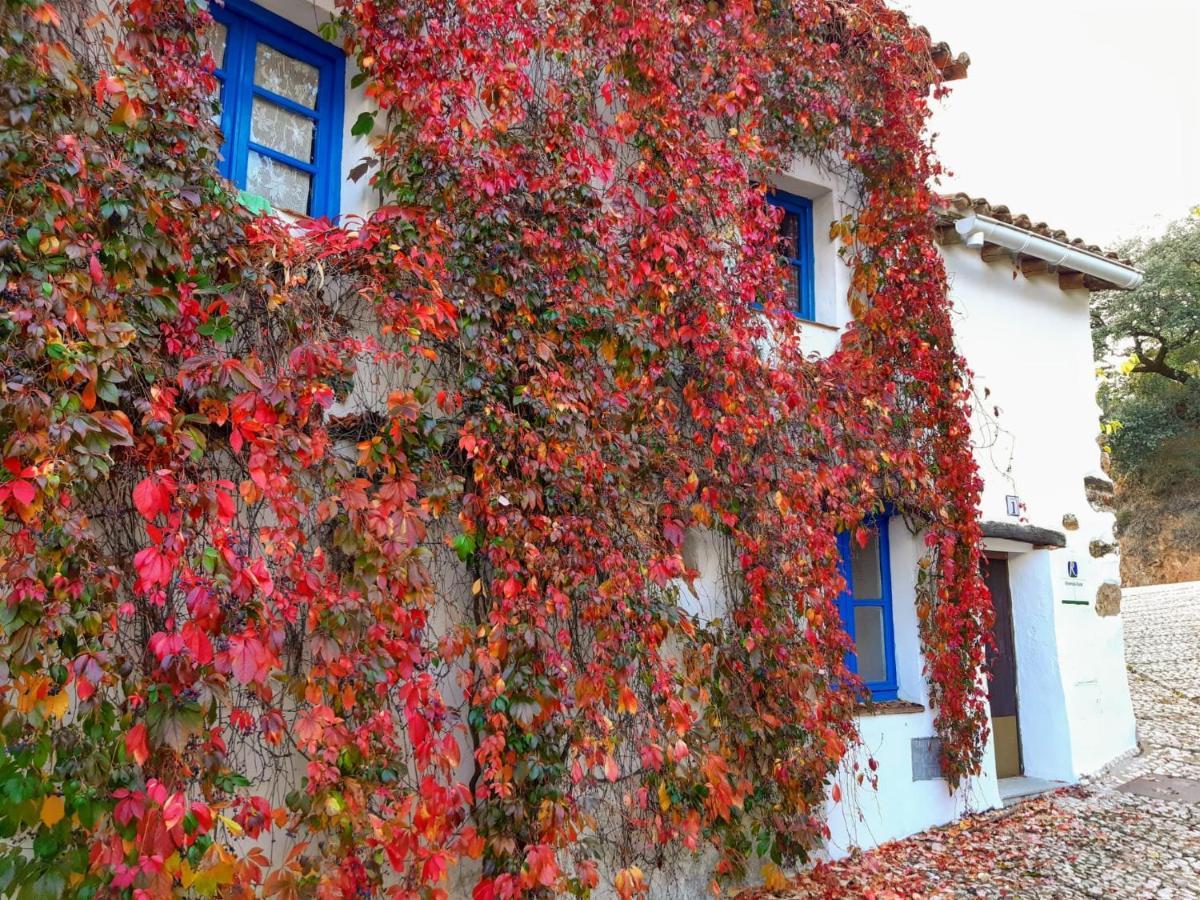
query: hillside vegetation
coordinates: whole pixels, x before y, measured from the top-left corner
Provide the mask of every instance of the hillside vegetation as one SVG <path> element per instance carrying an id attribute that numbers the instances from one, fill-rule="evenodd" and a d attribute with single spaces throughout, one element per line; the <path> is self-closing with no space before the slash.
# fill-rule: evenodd
<path id="1" fill-rule="evenodd" d="M 1147 274 L 1144 284 L 1136 290 L 1095 295 L 1092 312 L 1096 354 L 1103 378 L 1099 398 L 1103 410 L 1106 439 L 1117 484 L 1118 528 L 1122 553 L 1122 576 L 1128 586 L 1200 580 L 1200 218 L 1194 216 L 1171 226 L 1159 239 L 1135 242 L 1123 248 Z"/>
<path id="2" fill-rule="evenodd" d="M 1192 434 L 1167 441 L 1152 457 L 1152 463 L 1140 472 L 1119 478 L 1117 482 L 1118 528 L 1122 554 L 1122 579 L 1126 585 L 1133 586 L 1200 580 L 1200 436 Z"/>

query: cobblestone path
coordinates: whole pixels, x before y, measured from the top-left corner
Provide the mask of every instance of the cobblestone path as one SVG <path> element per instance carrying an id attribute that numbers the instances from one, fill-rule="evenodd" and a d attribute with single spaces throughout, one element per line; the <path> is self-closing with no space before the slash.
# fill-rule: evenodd
<path id="1" fill-rule="evenodd" d="M 791 890 L 761 895 L 782 900 L 853 897 L 894 898 L 1149 898 L 1200 900 L 1200 583 L 1126 590 L 1122 607 L 1125 624 L 1127 663 L 1142 752 L 1092 782 L 897 842 L 803 879 Z M 1146 776 L 1194 780 L 1199 792 L 1185 800 L 1140 796 L 1117 789 Z"/>

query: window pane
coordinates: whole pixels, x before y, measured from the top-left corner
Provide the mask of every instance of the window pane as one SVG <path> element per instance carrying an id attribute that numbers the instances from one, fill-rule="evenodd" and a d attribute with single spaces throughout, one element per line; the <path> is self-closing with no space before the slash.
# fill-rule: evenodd
<path id="1" fill-rule="evenodd" d="M 309 108 L 315 108 L 319 81 L 319 72 L 317 68 L 260 43 L 256 49 L 255 84 Z"/>
<path id="2" fill-rule="evenodd" d="M 887 677 L 884 634 L 883 611 L 880 607 L 856 607 L 854 611 L 856 653 L 858 674 L 863 681 L 869 683 L 877 683 L 886 681 Z"/>
<path id="3" fill-rule="evenodd" d="M 801 279 L 803 276 L 803 269 L 798 265 L 788 265 L 787 281 L 791 310 L 798 314 L 802 312 L 801 287 Z"/>
<path id="4" fill-rule="evenodd" d="M 780 221 L 779 232 L 778 250 L 779 254 L 790 259 L 796 259 L 800 257 L 799 246 L 799 218 L 795 213 L 787 212 Z"/>
<path id="5" fill-rule="evenodd" d="M 864 547 L 860 547 L 856 538 L 851 537 L 851 572 L 854 599 L 881 599 L 883 595 L 878 528 L 873 527 L 868 531 L 869 539 Z"/>
<path id="6" fill-rule="evenodd" d="M 264 197 L 278 210 L 304 214 L 308 214 L 311 180 L 308 174 L 251 151 L 248 160 L 246 191 Z"/>
<path id="7" fill-rule="evenodd" d="M 212 120 L 218 127 L 221 125 L 222 113 L 224 106 L 224 83 L 223 79 L 218 78 L 216 87 L 210 97 L 213 112 L 212 116 Z"/>
<path id="8" fill-rule="evenodd" d="M 315 131 L 315 122 L 306 117 L 289 111 L 267 101 L 254 98 L 251 121 L 251 140 L 304 162 L 312 162 Z"/>
<path id="9" fill-rule="evenodd" d="M 202 42 L 201 49 L 207 48 L 211 53 L 216 68 L 224 69 L 224 58 L 227 39 L 227 28 L 222 22 L 213 22 L 207 31 L 207 40 Z"/>

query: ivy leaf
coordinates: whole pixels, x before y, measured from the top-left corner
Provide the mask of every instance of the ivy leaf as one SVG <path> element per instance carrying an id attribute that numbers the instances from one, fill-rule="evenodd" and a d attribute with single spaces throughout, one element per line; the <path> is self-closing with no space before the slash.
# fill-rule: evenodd
<path id="1" fill-rule="evenodd" d="M 365 136 L 370 134 L 374 127 L 375 121 L 375 114 L 372 112 L 361 112 L 357 118 L 351 129 L 351 135 L 358 137 Z"/>
<path id="2" fill-rule="evenodd" d="M 136 124 L 140 116 L 138 105 L 135 100 L 127 99 L 114 110 L 111 119 L 113 124 L 131 127 Z"/>
<path id="3" fill-rule="evenodd" d="M 212 338 L 215 343 L 221 344 L 231 339 L 234 334 L 232 320 L 227 316 L 213 316 L 197 327 L 197 333 Z"/>
<path id="4" fill-rule="evenodd" d="M 175 492 L 174 484 L 168 475 L 159 474 L 147 477 L 137 484 L 133 492 L 133 502 L 139 513 L 148 521 L 153 521 L 159 514 L 165 514 L 169 512 L 172 497 Z"/>
<path id="5" fill-rule="evenodd" d="M 150 754 L 147 738 L 147 728 L 145 722 L 138 722 L 125 735 L 125 745 L 127 753 L 139 766 L 145 764 Z"/>
<path id="6" fill-rule="evenodd" d="M 454 537 L 451 543 L 458 556 L 461 561 L 465 562 L 469 560 L 476 550 L 476 541 L 473 533 L 460 533 Z"/>
<path id="7" fill-rule="evenodd" d="M 147 547 L 135 554 L 134 561 L 134 567 L 139 579 L 139 586 L 144 590 L 152 589 L 156 586 L 165 586 L 170 583 L 172 572 L 172 564 L 170 559 L 155 547 Z"/>
<path id="8" fill-rule="evenodd" d="M 19 479 L 9 483 L 9 489 L 13 498 L 23 505 L 27 506 L 33 503 L 36 496 L 36 490 L 33 484 L 23 479 Z"/>
<path id="9" fill-rule="evenodd" d="M 271 666 L 270 655 L 262 641 L 252 636 L 239 635 L 230 638 L 228 656 L 232 673 L 239 682 L 246 685 L 265 682 Z"/>
<path id="10" fill-rule="evenodd" d="M 200 733 L 203 727 L 203 719 L 198 705 L 192 702 L 177 703 L 172 705 L 161 701 L 147 707 L 146 718 L 149 737 L 156 745 L 168 747 L 178 752 L 185 748 L 190 738 Z"/>
<path id="11" fill-rule="evenodd" d="M 50 795 L 45 798 L 42 805 L 39 816 L 40 820 L 47 828 L 51 828 L 65 817 L 65 801 L 63 797 L 58 795 Z"/>

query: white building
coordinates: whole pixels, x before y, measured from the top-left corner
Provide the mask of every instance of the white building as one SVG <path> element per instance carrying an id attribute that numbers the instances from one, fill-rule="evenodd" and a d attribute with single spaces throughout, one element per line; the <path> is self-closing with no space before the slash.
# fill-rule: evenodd
<path id="1" fill-rule="evenodd" d="M 1002 208 L 961 195 L 948 200 L 941 215 L 942 251 L 948 271 L 957 344 L 974 375 L 976 406 L 973 424 L 977 462 L 985 484 L 981 514 L 988 562 L 987 578 L 997 612 L 990 692 L 992 731 L 982 775 L 950 797 L 939 779 L 929 747 L 933 731 L 919 655 L 913 589 L 918 548 L 902 524 L 890 524 L 892 608 L 899 699 L 911 706 L 879 705 L 878 714 L 859 721 L 864 745 L 880 763 L 878 794 L 860 797 L 858 810 L 830 806 L 833 853 L 900 837 L 1041 786 L 1037 782 L 1075 782 L 1136 749 L 1135 724 L 1126 675 L 1111 484 L 1102 470 L 1089 313 L 1089 290 L 1134 285 L 1141 278 L 1132 268 Z"/>
<path id="2" fill-rule="evenodd" d="M 949 273 L 958 346 L 974 373 L 979 405 L 974 422 L 978 462 L 985 481 L 983 516 L 989 578 L 999 609 L 996 640 L 1000 651 L 992 684 L 993 726 L 983 773 L 952 795 L 938 773 L 936 740 L 919 645 L 914 589 L 922 542 L 900 520 L 880 520 L 880 539 L 854 554 L 848 626 L 858 642 L 858 668 L 879 702 L 860 719 L 861 749 L 878 763 L 878 790 L 843 788 L 843 801 L 828 804 L 831 855 L 903 836 L 1000 803 L 1016 776 L 1072 783 L 1135 748 L 1135 728 L 1125 672 L 1113 516 L 1104 494 L 1111 489 L 1101 469 L 1088 305 L 1089 289 L 1132 286 L 1140 276 L 1129 267 L 998 208 L 960 196 L 947 203 L 940 217 L 943 252 Z M 349 88 L 351 62 L 316 34 L 329 9 L 298 0 L 228 0 L 213 12 L 224 29 L 214 49 L 223 86 L 224 173 L 249 192 L 265 196 L 275 207 L 313 216 L 364 213 L 372 203 L 365 179 L 353 181 L 346 176 L 370 150 L 364 138 L 350 136 L 350 126 L 365 106 L 361 90 Z M 799 162 L 777 180 L 774 198 L 788 211 L 798 270 L 797 313 L 809 321 L 804 341 L 816 353 L 830 353 L 852 316 L 847 298 L 849 276 L 828 227 L 845 213 L 845 186 L 810 163 Z M 716 555 L 701 537 L 692 545 L 702 576 L 698 604 L 716 613 L 720 607 Z M 935 57 L 951 77 L 961 76 L 967 63 L 938 47 Z"/>
<path id="3" fill-rule="evenodd" d="M 856 635 L 866 622 L 846 620 L 859 648 L 859 672 L 870 684 L 878 702 L 860 718 L 861 753 L 877 762 L 878 791 L 863 790 L 847 774 L 840 803 L 828 803 L 831 856 L 895 839 L 1001 803 L 1004 798 L 1081 779 L 1136 749 L 1135 724 L 1126 676 L 1111 484 L 1103 470 L 1089 312 L 1090 290 L 1134 287 L 1142 277 L 1130 266 L 1024 217 L 963 195 L 946 199 L 939 216 L 940 243 L 948 274 L 958 348 L 973 373 L 977 403 L 973 423 L 977 463 L 985 484 L 981 519 L 997 621 L 990 698 L 993 719 L 983 773 L 951 795 L 938 771 L 936 739 L 919 642 L 914 586 L 923 542 L 898 520 L 886 521 L 882 541 L 852 555 L 852 581 L 883 568 L 882 585 L 862 596 L 884 595 L 886 620 Z M 839 263 L 837 242 L 822 237 L 846 211 L 840 185 L 808 162 L 799 162 L 776 181 L 776 201 L 801 222 L 788 230 L 812 242 L 795 250 L 797 260 L 811 260 L 810 285 L 799 287 L 797 305 L 811 321 L 804 339 L 817 354 L 832 352 L 851 316 L 848 300 L 849 271 Z M 708 571 L 702 609 L 718 609 L 716 571 Z"/>

